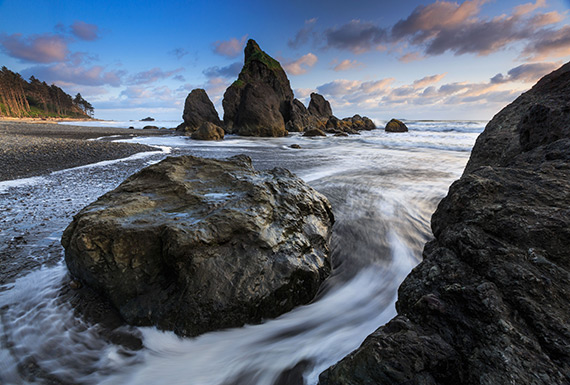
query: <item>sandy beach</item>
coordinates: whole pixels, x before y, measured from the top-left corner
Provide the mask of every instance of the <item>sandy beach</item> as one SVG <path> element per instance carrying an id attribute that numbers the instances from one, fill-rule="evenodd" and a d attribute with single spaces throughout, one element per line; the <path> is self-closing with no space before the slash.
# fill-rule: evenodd
<path id="1" fill-rule="evenodd" d="M 120 143 L 102 140 L 88 140 L 108 136 L 121 136 L 125 138 L 136 136 L 172 135 L 172 130 L 138 130 L 119 128 L 97 127 L 88 127 L 68 125 L 62 125 L 52 122 L 8 119 L 10 120 L 0 120 L 0 181 L 37 176 L 59 170 L 88 164 L 100 161 L 122 158 L 140 152 L 154 150 L 150 147 L 138 144 Z"/>

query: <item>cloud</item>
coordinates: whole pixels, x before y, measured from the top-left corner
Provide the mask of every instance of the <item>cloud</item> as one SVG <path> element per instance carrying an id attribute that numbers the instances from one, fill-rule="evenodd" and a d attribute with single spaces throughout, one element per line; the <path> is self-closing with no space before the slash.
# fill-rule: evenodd
<path id="1" fill-rule="evenodd" d="M 99 66 L 85 67 L 73 65 L 66 63 L 58 63 L 53 65 L 31 67 L 21 71 L 22 76 L 26 78 L 33 76 L 47 83 L 61 83 L 91 86 L 98 86 L 109 85 L 115 87 L 122 85 L 122 78 L 126 75 L 126 71 L 105 71 L 105 67 Z"/>
<path id="2" fill-rule="evenodd" d="M 529 63 L 518 66 L 509 70 L 506 76 L 500 73 L 491 78 L 490 82 L 494 84 L 507 83 L 507 82 L 520 81 L 529 83 L 533 83 L 547 74 L 558 68 L 561 63 L 542 62 L 544 63 Z"/>
<path id="3" fill-rule="evenodd" d="M 338 72 L 340 71 L 344 71 L 356 68 L 363 66 L 364 65 L 356 60 L 352 60 L 346 59 L 340 62 L 341 63 L 336 64 L 336 60 L 333 64 L 334 65 L 333 70 Z"/>
<path id="4" fill-rule="evenodd" d="M 438 32 L 447 29 L 454 29 L 463 25 L 471 18 L 475 16 L 479 13 L 481 5 L 488 0 L 470 0 L 460 4 L 443 1 L 438 1 L 432 4 L 425 6 L 418 6 L 407 19 L 398 21 L 393 27 L 391 31 L 393 38 L 397 39 L 412 36 L 415 44 L 420 43 L 432 37 Z"/>
<path id="5" fill-rule="evenodd" d="M 517 6 L 514 7 L 513 15 L 517 16 L 522 16 L 530 13 L 536 10 L 536 9 L 546 7 L 546 0 L 537 0 L 534 4 L 532 3 L 528 3 Z"/>
<path id="6" fill-rule="evenodd" d="M 381 44 L 387 40 L 387 31 L 371 23 L 365 22 L 358 20 L 353 20 L 337 28 L 326 29 L 325 34 L 326 43 L 328 48 L 334 48 L 348 50 L 356 54 L 364 53 L 374 48 L 378 48 Z"/>
<path id="7" fill-rule="evenodd" d="M 203 72 L 204 75 L 209 78 L 221 77 L 226 78 L 236 78 L 239 74 L 243 66 L 242 62 L 236 62 L 224 67 L 220 67 L 216 66 L 207 68 Z"/>
<path id="8" fill-rule="evenodd" d="M 176 75 L 175 77 L 174 75 L 172 79 L 182 82 L 185 82 L 186 80 L 184 76 L 182 75 Z"/>
<path id="9" fill-rule="evenodd" d="M 551 29 L 543 30 L 534 33 L 529 42 L 523 50 L 523 55 L 527 55 L 529 59 L 536 60 L 541 60 L 548 57 L 561 57 L 570 55 L 570 26 L 567 25 L 558 30 Z"/>
<path id="10" fill-rule="evenodd" d="M 424 56 L 422 55 L 418 52 L 409 52 L 411 53 L 407 53 L 399 57 L 398 60 L 404 63 L 410 63 L 408 62 L 418 61 L 424 59 Z"/>
<path id="11" fill-rule="evenodd" d="M 189 54 L 190 53 L 186 50 L 182 48 L 177 48 L 173 50 L 168 52 L 168 54 L 172 55 L 178 59 L 179 60 L 183 58 L 185 56 Z"/>
<path id="12" fill-rule="evenodd" d="M 315 38 L 316 34 L 314 31 L 315 23 L 316 25 L 317 18 L 313 18 L 305 21 L 304 27 L 297 32 L 295 38 L 288 41 L 288 46 L 291 48 L 297 48 L 307 43 L 310 38 Z"/>
<path id="13" fill-rule="evenodd" d="M 318 57 L 312 53 L 307 53 L 307 54 L 292 62 L 287 63 L 283 65 L 286 72 L 291 75 L 300 75 L 306 73 L 310 67 L 312 67 L 318 62 Z"/>
<path id="14" fill-rule="evenodd" d="M 446 73 L 442 73 L 444 74 L 438 74 L 430 76 L 427 76 L 421 79 L 417 80 L 414 81 L 412 86 L 414 89 L 423 88 L 424 88 L 430 85 L 437 83 L 443 79 L 446 75 Z"/>
<path id="15" fill-rule="evenodd" d="M 5 52 L 10 56 L 24 61 L 38 63 L 48 63 L 61 62 L 65 60 L 68 53 L 69 53 L 66 40 L 62 36 L 50 34 L 34 35 L 28 37 L 24 37 L 19 33 L 10 35 L 0 34 L 0 44 Z"/>
<path id="16" fill-rule="evenodd" d="M 247 38 L 247 35 L 245 35 L 239 40 L 234 37 L 227 41 L 217 41 L 213 43 L 214 48 L 214 52 L 220 55 L 225 56 L 231 58 L 235 58 L 241 54 Z"/>
<path id="17" fill-rule="evenodd" d="M 184 70 L 180 68 L 170 71 L 164 71 L 157 67 L 156 67 L 146 71 L 140 72 L 130 76 L 128 80 L 128 84 L 138 85 L 151 83 L 168 78 Z"/>
<path id="18" fill-rule="evenodd" d="M 91 41 L 97 40 L 99 38 L 98 31 L 98 25 L 86 23 L 82 21 L 75 21 L 71 26 L 71 33 L 78 38 L 82 40 Z"/>
<path id="19" fill-rule="evenodd" d="M 545 6 L 545 0 L 538 0 L 534 3 L 523 4 L 514 8 L 511 16 L 502 15 L 491 19 L 480 18 L 481 7 L 489 0 L 471 0 L 458 4 L 454 2 L 438 1 L 432 4 L 415 8 L 409 17 L 399 21 L 391 28 L 391 39 L 394 43 L 404 40 L 413 45 L 423 46 L 426 55 L 439 55 L 449 51 L 456 55 L 469 54 L 486 55 L 503 49 L 510 44 L 521 41 L 536 40 L 536 36 L 548 33 L 540 28 L 558 23 L 563 19 L 559 13 L 553 12 L 531 15 L 536 10 Z M 534 51 L 540 50 L 540 46 L 536 45 Z"/>

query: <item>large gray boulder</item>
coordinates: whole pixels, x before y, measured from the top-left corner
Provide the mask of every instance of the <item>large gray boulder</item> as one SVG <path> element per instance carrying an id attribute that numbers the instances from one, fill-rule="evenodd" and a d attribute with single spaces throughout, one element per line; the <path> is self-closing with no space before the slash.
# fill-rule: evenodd
<path id="1" fill-rule="evenodd" d="M 329 246 L 333 217 L 328 200 L 285 169 L 260 172 L 255 170 L 248 157 L 241 155 L 225 160 L 202 159 L 190 156 L 168 158 L 133 175 L 114 190 L 107 193 L 78 213 L 63 234 L 62 243 L 65 249 L 65 260 L 71 274 L 109 299 L 128 323 L 138 325 L 153 325 L 187 336 L 194 336 L 208 331 L 254 323 L 277 316 L 311 300 L 330 271 Z"/>
<path id="2" fill-rule="evenodd" d="M 570 306 L 570 164 L 570 63 L 540 80 L 535 86 L 497 114 L 478 139 L 463 176 L 453 184 L 431 219 L 435 239 L 426 245 L 422 261 L 399 287 L 397 306 L 398 316 L 369 336 L 359 348 L 320 376 L 320 385 L 387 384 L 459 384 L 469 385 L 492 384 L 569 384 L 570 377 Z"/>
<path id="3" fill-rule="evenodd" d="M 214 106 L 204 89 L 193 89 L 188 95 L 186 99 L 183 114 L 183 119 L 184 123 L 177 127 L 177 130 L 186 132 L 189 135 L 198 129 L 204 122 L 208 122 L 218 126 L 222 126 L 222 123 Z"/>

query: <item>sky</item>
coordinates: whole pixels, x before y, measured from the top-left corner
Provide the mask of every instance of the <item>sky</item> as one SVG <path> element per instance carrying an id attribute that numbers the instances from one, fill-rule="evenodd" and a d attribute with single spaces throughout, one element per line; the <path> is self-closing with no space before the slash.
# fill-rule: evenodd
<path id="1" fill-rule="evenodd" d="M 341 118 L 359 113 L 377 120 L 400 119 L 420 119 L 487 120 L 545 75 L 570 60 L 570 0 L 509 1 L 505 0 L 429 1 L 416 0 L 240 1 L 164 1 L 0 0 L 0 63 L 28 79 L 31 75 L 50 84 L 56 84 L 72 95 L 79 93 L 95 107 L 95 118 L 111 120 L 138 120 L 150 115 L 156 119 L 180 121 L 186 96 L 193 88 L 205 88 L 221 116 L 223 92 L 236 79 L 243 63 L 243 49 L 248 39 L 255 39 L 262 49 L 281 63 L 287 73 L 295 96 L 307 105 L 311 92 L 318 92 L 330 101 L 335 115 Z"/>

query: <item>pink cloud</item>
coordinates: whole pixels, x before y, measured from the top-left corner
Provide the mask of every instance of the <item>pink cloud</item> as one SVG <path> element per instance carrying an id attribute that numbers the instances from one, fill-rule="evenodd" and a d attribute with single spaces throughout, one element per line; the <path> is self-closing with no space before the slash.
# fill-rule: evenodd
<path id="1" fill-rule="evenodd" d="M 25 61 L 39 63 L 46 63 L 61 62 L 65 60 L 68 53 L 67 43 L 62 36 L 50 34 L 34 35 L 25 38 L 21 33 L 9 35 L 0 35 L 0 44 L 5 52 L 10 56 Z"/>
<path id="2" fill-rule="evenodd" d="M 75 21 L 71 26 L 71 33 L 80 39 L 89 41 L 93 41 L 99 38 L 98 31 L 98 25 L 86 23 L 82 21 Z"/>
<path id="3" fill-rule="evenodd" d="M 214 52 L 220 55 L 232 58 L 239 56 L 241 54 L 247 38 L 247 35 L 245 35 L 239 40 L 234 37 L 227 41 L 217 41 L 213 43 L 214 47 Z"/>
<path id="4" fill-rule="evenodd" d="M 422 55 L 418 52 L 409 52 L 411 53 L 407 53 L 399 57 L 398 60 L 404 63 L 410 63 L 408 62 L 418 61 L 424 59 L 424 56 Z"/>
<path id="5" fill-rule="evenodd" d="M 80 66 L 72 65 L 65 63 L 60 63 L 48 66 L 38 66 L 25 69 L 21 74 L 25 77 L 34 76 L 39 79 L 48 83 L 61 83 L 92 86 L 96 86 L 109 85 L 115 87 L 122 85 L 122 79 L 126 73 L 123 71 L 105 71 L 105 68 L 101 66 L 93 66 L 88 68 Z"/>
<path id="6" fill-rule="evenodd" d="M 336 62 L 333 63 L 334 67 L 333 66 L 333 70 L 337 72 L 342 71 L 344 71 L 360 67 L 364 65 L 356 60 L 352 60 L 346 59 L 339 63 L 335 65 L 334 65 Z"/>
<path id="7" fill-rule="evenodd" d="M 318 57 L 312 53 L 307 53 L 309 54 L 304 55 L 295 61 L 284 64 L 283 66 L 286 72 L 291 75 L 300 75 L 306 73 L 310 67 L 314 66 L 318 62 Z"/>

